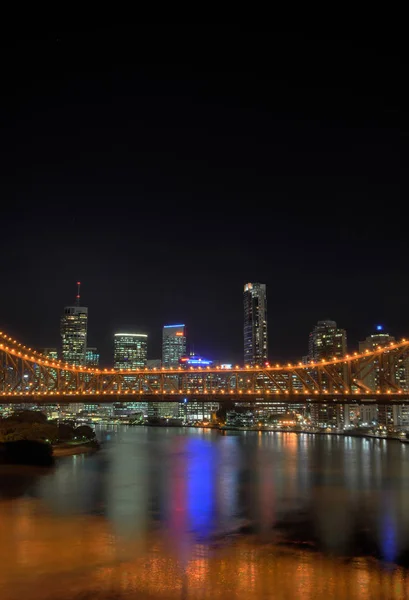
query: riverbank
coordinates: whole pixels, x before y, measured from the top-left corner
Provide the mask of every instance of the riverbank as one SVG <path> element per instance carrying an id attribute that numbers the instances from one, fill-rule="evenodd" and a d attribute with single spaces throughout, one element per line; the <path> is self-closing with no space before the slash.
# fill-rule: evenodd
<path id="1" fill-rule="evenodd" d="M 77 444 L 60 444 L 52 445 L 52 451 L 53 457 L 58 457 L 89 453 L 93 452 L 99 449 L 100 445 L 94 441 L 89 442 L 85 442 Z"/>
<path id="2" fill-rule="evenodd" d="M 378 434 L 365 431 L 353 430 L 334 430 L 328 431 L 316 429 L 311 430 L 305 429 L 279 429 L 260 427 L 246 428 L 238 427 L 240 428 L 230 427 L 219 427 L 220 430 L 229 431 L 251 431 L 264 432 L 287 433 L 306 434 L 311 435 L 332 436 L 336 435 L 363 438 L 381 439 L 399 441 L 399 442 L 408 443 L 409 439 L 401 436 L 397 433 Z"/>
<path id="3" fill-rule="evenodd" d="M 366 431 L 361 431 L 357 429 L 345 430 L 331 430 L 329 431 L 317 429 L 290 429 L 263 427 L 251 427 L 221 426 L 216 424 L 202 425 L 188 425 L 169 423 L 160 424 L 158 423 L 141 423 L 136 426 L 142 426 L 164 428 L 177 428 L 179 427 L 197 429 L 214 430 L 222 432 L 251 432 L 274 433 L 290 433 L 325 436 L 349 436 L 353 437 L 392 440 L 404 443 L 409 443 L 409 439 L 400 435 L 397 433 L 379 434 Z"/>

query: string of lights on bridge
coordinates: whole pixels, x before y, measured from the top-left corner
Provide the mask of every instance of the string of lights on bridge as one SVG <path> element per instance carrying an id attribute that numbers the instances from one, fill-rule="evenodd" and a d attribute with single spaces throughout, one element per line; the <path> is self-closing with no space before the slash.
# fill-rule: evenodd
<path id="1" fill-rule="evenodd" d="M 382 353 L 390 349 L 394 349 L 409 346 L 409 342 L 404 338 L 399 342 L 392 343 L 382 346 L 378 346 L 371 352 L 367 349 L 362 353 L 355 352 L 352 354 L 346 354 L 344 357 L 327 360 L 292 363 L 288 363 L 284 365 L 277 364 L 273 367 L 269 363 L 265 366 L 255 365 L 253 368 L 248 365 L 241 367 L 238 365 L 230 368 L 212 367 L 190 366 L 187 370 L 181 367 L 175 368 L 158 368 L 134 370 L 116 369 L 99 369 L 82 366 L 75 366 L 64 362 L 60 360 L 51 360 L 45 355 L 26 346 L 9 336 L 4 332 L 0 332 L 0 339 L 3 339 L 5 343 L 0 343 L 0 349 L 7 352 L 12 355 L 30 362 L 40 364 L 44 366 L 77 373 L 86 372 L 91 374 L 116 373 L 120 373 L 126 375 L 131 375 L 140 374 L 148 372 L 164 373 L 175 372 L 198 371 L 217 372 L 221 370 L 228 371 L 248 371 L 253 372 L 258 370 L 273 371 L 290 371 L 294 369 L 307 369 L 313 366 L 343 364 L 353 361 L 360 360 Z"/>

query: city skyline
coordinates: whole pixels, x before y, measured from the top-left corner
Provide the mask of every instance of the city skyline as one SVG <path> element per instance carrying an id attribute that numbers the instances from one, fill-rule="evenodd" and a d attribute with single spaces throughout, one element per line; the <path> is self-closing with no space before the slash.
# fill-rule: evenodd
<path id="1" fill-rule="evenodd" d="M 89 343 L 98 348 L 105 363 L 110 355 L 115 331 L 147 331 L 152 359 L 161 356 L 161 326 L 167 323 L 186 323 L 196 352 L 208 357 L 242 363 L 243 347 L 242 285 L 257 280 L 267 285 L 269 358 L 291 359 L 306 355 L 308 334 L 318 320 L 332 319 L 347 330 L 351 346 L 357 346 L 379 322 L 396 338 L 408 336 L 406 257 L 409 251 L 404 219 L 398 216 L 403 192 L 401 170 L 408 147 L 400 130 L 397 83 L 400 79 L 393 47 L 370 45 L 364 52 L 358 40 L 317 38 L 227 28 L 236 57 L 233 65 L 225 48 L 226 31 L 215 28 L 211 53 L 207 49 L 208 32 L 193 27 L 188 44 L 171 43 L 165 57 L 145 42 L 160 35 L 167 40 L 166 28 L 142 31 L 122 30 L 38 35 L 34 45 L 30 38 L 4 36 L 1 41 L 4 54 L 13 57 L 2 74 L 6 93 L 0 98 L 2 124 L 0 178 L 3 203 L 0 276 L 8 291 L 0 296 L 1 327 L 15 337 L 38 347 L 58 346 L 55 327 L 63 306 L 71 304 L 73 281 L 83 281 L 82 301 L 89 307 Z M 100 70 L 93 59 L 95 48 L 104 70 Z M 367 49 L 375 59 L 368 63 Z"/>
<path id="2" fill-rule="evenodd" d="M 337 323 L 329 319 L 319 319 L 317 323 L 311 326 L 306 343 L 306 352 L 301 355 L 283 356 L 278 353 L 272 358 L 267 351 L 264 359 L 254 360 L 246 361 L 249 366 L 288 359 L 296 361 L 301 361 L 319 360 L 323 357 L 334 356 L 340 357 L 348 351 L 353 351 L 361 348 L 368 336 L 383 337 L 394 339 L 398 339 L 404 336 L 395 336 L 382 324 L 376 323 L 366 332 L 365 336 L 348 346 L 347 328 L 337 328 Z M 102 357 L 101 365 L 112 366 L 116 363 L 115 352 L 117 336 L 131 336 L 144 339 L 144 355 L 150 362 L 159 360 L 167 366 L 175 367 L 180 357 L 194 353 L 194 344 L 190 343 L 187 334 L 187 328 L 185 324 L 161 325 L 162 336 L 159 352 L 151 349 L 149 342 L 152 333 L 138 333 L 135 328 L 128 327 L 129 333 L 120 333 L 116 332 L 112 334 L 111 347 L 108 355 Z M 254 284 L 246 283 L 244 287 L 244 324 L 246 324 L 246 313 L 248 321 L 248 303 L 245 298 L 250 294 L 258 296 L 261 292 L 262 298 L 261 313 L 265 321 L 265 325 L 268 326 L 267 313 L 267 292 L 265 284 Z M 83 344 L 83 352 L 98 351 L 97 365 L 100 361 L 100 352 L 98 347 L 87 347 L 88 317 L 88 311 L 89 307 L 79 306 L 79 296 L 77 296 L 74 305 L 65 307 L 61 322 L 67 318 L 66 313 L 73 319 L 72 311 L 76 308 L 80 317 L 86 316 L 85 328 L 86 338 Z M 206 354 L 200 351 L 198 354 L 214 361 L 222 363 L 226 361 L 236 364 L 242 365 L 246 364 L 245 356 L 238 360 L 233 360 L 232 355 L 225 357 L 217 357 L 217 344 Z M 183 338 L 177 338 L 184 343 L 180 346 L 165 350 L 165 335 L 174 332 Z M 262 327 L 256 336 L 267 345 L 267 340 Z M 246 330 L 242 323 L 244 349 L 246 353 Z M 75 356 L 75 362 L 68 357 L 68 362 L 75 364 L 82 364 Z M 82 323 L 78 322 L 76 329 L 83 327 Z M 166 357 L 169 353 L 173 357 L 173 361 Z M 72 330 L 72 323 L 68 324 Z M 49 344 L 46 348 L 53 347 Z M 200 347 L 200 342 L 196 345 Z M 320 351 L 320 346 L 324 347 Z"/>
<path id="3" fill-rule="evenodd" d="M 58 30 L 35 27 L 3 28 L 0 44 L 2 63 L 0 106 L 0 282 L 0 516 L 5 525 L 1 548 L 0 587 L 9 600 L 156 597 L 264 599 L 399 598 L 409 589 L 408 453 L 409 449 L 409 239 L 406 215 L 408 148 L 407 105 L 401 100 L 406 61 L 399 35 L 390 40 L 373 27 L 360 31 L 272 30 L 261 23 L 132 23 Z"/>

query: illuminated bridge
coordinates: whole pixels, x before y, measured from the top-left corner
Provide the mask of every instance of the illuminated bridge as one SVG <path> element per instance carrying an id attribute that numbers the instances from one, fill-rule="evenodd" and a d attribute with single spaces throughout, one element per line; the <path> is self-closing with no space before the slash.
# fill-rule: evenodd
<path id="1" fill-rule="evenodd" d="M 0 332 L 0 403 L 33 403 L 54 404 L 90 401 L 105 403 L 123 401 L 180 401 L 185 398 L 200 401 L 232 399 L 236 401 L 253 402 L 327 403 L 332 402 L 339 404 L 368 401 L 384 404 L 409 404 L 409 341 L 404 340 L 376 348 L 373 352 L 353 353 L 339 359 L 306 363 L 296 363 L 266 367 L 235 367 L 228 369 L 206 367 L 167 369 L 148 369 L 133 371 L 76 367 L 48 357 L 21 344 L 4 333 Z"/>

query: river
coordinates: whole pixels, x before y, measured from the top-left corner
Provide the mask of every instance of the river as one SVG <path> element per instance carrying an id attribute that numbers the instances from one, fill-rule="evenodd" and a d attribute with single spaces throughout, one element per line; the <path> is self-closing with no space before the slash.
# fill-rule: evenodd
<path id="1" fill-rule="evenodd" d="M 287 433 L 227 432 L 200 429 L 111 426 L 96 428 L 103 447 L 95 453 L 58 458 L 54 469 L 2 466 L 0 472 L 0 600 L 28 600 L 214 599 L 277 600 L 364 599 L 409 600 L 409 445 L 389 440 Z"/>

